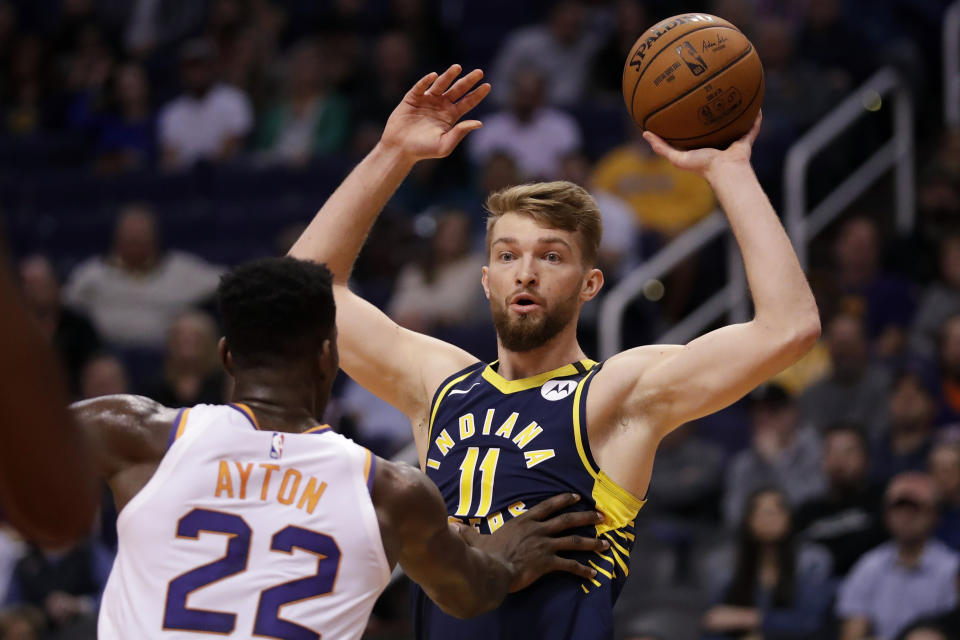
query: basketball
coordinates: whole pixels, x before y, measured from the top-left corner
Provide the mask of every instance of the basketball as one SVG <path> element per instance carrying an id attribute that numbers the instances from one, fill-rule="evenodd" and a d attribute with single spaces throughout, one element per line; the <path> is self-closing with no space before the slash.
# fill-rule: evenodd
<path id="1" fill-rule="evenodd" d="M 709 147 L 723 148 L 749 131 L 761 106 L 764 90 L 763 68 L 758 55 L 747 37 L 728 21 L 708 14 L 690 13 L 671 17 L 651 27 L 633 45 L 624 66 L 622 77 L 623 98 L 633 120 L 643 130 L 650 130 L 675 147 L 682 149 Z"/>

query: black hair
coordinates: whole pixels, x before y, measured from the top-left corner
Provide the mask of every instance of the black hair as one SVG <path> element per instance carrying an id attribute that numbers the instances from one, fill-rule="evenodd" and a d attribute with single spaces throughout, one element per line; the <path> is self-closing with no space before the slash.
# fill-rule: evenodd
<path id="1" fill-rule="evenodd" d="M 313 357 L 331 335 L 335 326 L 335 306 L 332 285 L 332 274 L 326 266 L 289 257 L 271 257 L 243 264 L 222 277 L 217 292 L 218 304 L 226 343 L 238 365 L 243 366 L 275 365 L 279 362 L 299 361 L 306 357 Z"/>
<path id="2" fill-rule="evenodd" d="M 760 495 L 774 493 L 780 495 L 789 513 L 786 496 L 783 491 L 772 487 L 764 487 L 752 493 L 748 499 L 738 534 L 736 563 L 733 577 L 724 599 L 725 604 L 752 607 L 756 605 L 755 597 L 760 575 L 760 555 L 763 548 L 755 539 L 750 526 L 750 522 Z M 772 604 L 777 607 L 787 607 L 792 605 L 795 597 L 796 552 L 792 512 L 787 532 L 783 539 L 776 543 L 777 551 L 778 573 L 777 582 L 773 589 Z"/>

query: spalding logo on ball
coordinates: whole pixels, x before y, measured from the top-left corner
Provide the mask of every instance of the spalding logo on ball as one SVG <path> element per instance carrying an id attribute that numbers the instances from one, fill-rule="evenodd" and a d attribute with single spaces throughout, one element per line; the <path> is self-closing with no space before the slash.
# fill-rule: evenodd
<path id="1" fill-rule="evenodd" d="M 636 41 L 624 65 L 622 87 L 625 103 L 634 121 L 641 129 L 652 131 L 677 148 L 686 149 L 709 147 L 723 148 L 749 131 L 761 106 L 764 90 L 764 81 L 762 65 L 753 45 L 735 26 L 721 18 L 708 14 L 692 13 L 671 17 L 651 27 Z"/>

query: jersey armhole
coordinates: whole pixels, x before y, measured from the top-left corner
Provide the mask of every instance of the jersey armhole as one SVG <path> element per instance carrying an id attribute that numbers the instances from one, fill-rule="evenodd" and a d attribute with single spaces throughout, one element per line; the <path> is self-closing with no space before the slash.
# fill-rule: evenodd
<path id="1" fill-rule="evenodd" d="M 363 472 L 366 485 L 369 493 L 372 497 L 373 486 L 376 470 L 376 456 L 368 449 L 364 447 L 365 457 L 364 470 Z"/>
<path id="2" fill-rule="evenodd" d="M 646 501 L 638 498 L 618 484 L 598 467 L 590 448 L 587 429 L 586 406 L 586 398 L 589 387 L 595 375 L 602 367 L 602 362 L 592 367 L 587 375 L 580 381 L 574 394 L 573 413 L 574 437 L 577 450 L 582 463 L 586 469 L 594 479 L 594 485 L 592 496 L 597 505 L 607 518 L 603 524 L 597 526 L 598 533 L 633 526 L 633 520 Z"/>
<path id="3" fill-rule="evenodd" d="M 174 443 L 183 433 L 185 429 L 190 408 L 181 408 L 173 421 L 171 427 L 166 448 L 168 451 Z"/>
<path id="4" fill-rule="evenodd" d="M 465 378 L 476 370 L 478 366 L 483 367 L 487 365 L 481 361 L 478 361 L 459 371 L 446 378 L 439 386 L 432 399 L 428 425 L 427 442 L 432 436 L 432 430 L 434 421 L 441 402 L 451 387 Z"/>

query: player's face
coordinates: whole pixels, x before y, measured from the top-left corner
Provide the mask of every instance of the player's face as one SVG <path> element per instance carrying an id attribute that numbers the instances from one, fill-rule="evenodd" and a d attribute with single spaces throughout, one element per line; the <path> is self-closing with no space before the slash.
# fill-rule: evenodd
<path id="1" fill-rule="evenodd" d="M 540 226 L 535 220 L 527 216 L 508 213 L 502 216 L 491 230 L 489 265 L 483 268 L 483 286 L 490 303 L 494 323 L 502 345 L 510 351 L 528 351 L 543 346 L 567 327 L 575 325 L 581 305 L 596 295 L 602 285 L 602 274 L 597 270 L 583 267 L 581 250 L 575 233 Z"/>

